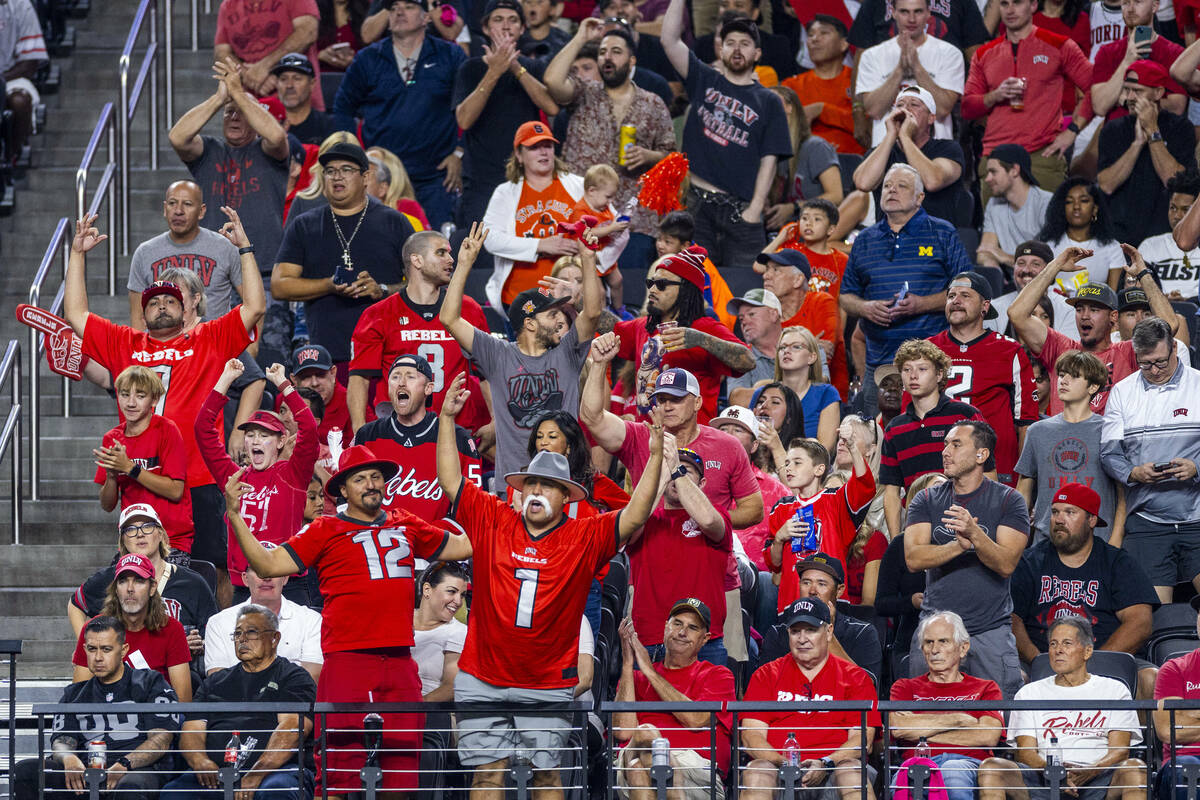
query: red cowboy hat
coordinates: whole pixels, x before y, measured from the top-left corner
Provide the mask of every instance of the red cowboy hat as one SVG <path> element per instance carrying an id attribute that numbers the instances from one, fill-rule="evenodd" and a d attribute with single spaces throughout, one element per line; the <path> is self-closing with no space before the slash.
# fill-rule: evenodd
<path id="1" fill-rule="evenodd" d="M 344 450 L 339 460 L 338 469 L 327 481 L 324 488 L 325 493 L 336 502 L 340 501 L 341 497 L 338 492 L 341 486 L 352 473 L 365 469 L 374 468 L 379 470 L 383 473 L 385 480 L 389 480 L 399 472 L 399 465 L 392 461 L 378 458 L 366 445 L 357 445 Z"/>

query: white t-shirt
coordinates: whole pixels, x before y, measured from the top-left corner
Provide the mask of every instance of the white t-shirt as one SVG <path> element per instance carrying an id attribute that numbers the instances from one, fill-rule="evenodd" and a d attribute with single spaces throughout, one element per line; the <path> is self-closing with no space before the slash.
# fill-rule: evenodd
<path id="1" fill-rule="evenodd" d="M 1075 321 L 1074 309 L 1066 303 L 1066 298 L 1052 287 L 1048 293 L 1054 310 L 1053 321 L 1054 329 L 1074 340 L 1078 340 L 1078 333 Z M 984 327 L 1002 334 L 1008 326 L 1007 310 L 1018 295 L 1019 291 L 1013 291 L 994 299 L 991 304 L 998 311 L 998 318 L 991 320 L 983 320 Z"/>
<path id="2" fill-rule="evenodd" d="M 1061 238 L 1047 243 L 1056 257 L 1068 247 L 1072 246 L 1094 250 L 1093 256 L 1078 262 L 1087 267 L 1090 282 L 1103 284 L 1107 282 L 1109 269 L 1123 269 L 1125 265 L 1125 257 L 1119 243 L 1115 240 L 1103 245 L 1094 239 L 1079 242 L 1072 240 L 1065 234 Z M 1060 278 L 1071 279 L 1075 273 L 1060 273 Z"/>
<path id="3" fill-rule="evenodd" d="M 1172 233 L 1168 232 L 1147 238 L 1140 244 L 1138 248 L 1147 264 L 1155 267 L 1163 284 L 1163 291 L 1168 294 L 1176 289 L 1186 298 L 1195 298 L 1200 287 L 1200 246 L 1185 253 L 1175 243 Z"/>
<path id="4" fill-rule="evenodd" d="M 917 48 L 918 57 L 921 64 L 940 88 L 962 94 L 965 80 L 964 58 L 961 51 L 952 45 L 935 37 L 926 35 L 924 43 Z M 855 95 L 875 90 L 884 84 L 899 62 L 900 48 L 894 37 L 864 51 L 860 60 L 857 81 L 854 91 Z M 935 119 L 933 138 L 953 139 L 950 115 Z M 872 147 L 877 146 L 887 133 L 884 120 L 873 120 Z M 906 81 L 902 85 L 911 85 L 913 81 Z"/>
<path id="5" fill-rule="evenodd" d="M 1030 736 L 1035 739 L 1039 754 L 1045 758 L 1051 735 L 1056 736 L 1065 762 L 1072 764 L 1090 765 L 1102 758 L 1108 750 L 1107 734 L 1114 730 L 1128 730 L 1131 734 L 1130 746 L 1137 746 L 1142 740 L 1141 727 L 1134 710 L 1103 710 L 1041 711 L 1013 711 L 1008 726 L 1008 742 L 1015 747 L 1018 736 Z M 1026 685 L 1015 694 L 1014 700 L 1046 700 L 1069 701 L 1096 700 L 1131 700 L 1127 686 L 1115 679 L 1093 675 L 1083 684 L 1075 687 L 1056 685 L 1054 675 Z"/>
<path id="6" fill-rule="evenodd" d="M 302 662 L 323 664 L 323 654 L 321 648 L 321 614 L 310 608 L 297 604 L 282 596 L 279 615 L 280 639 L 276 654 L 294 663 Z M 238 660 L 230 637 L 236 624 L 238 611 L 249 602 L 226 609 L 210 617 L 206 626 L 204 659 L 206 670 L 229 668 L 237 664 Z"/>
<path id="7" fill-rule="evenodd" d="M 581 620 L 579 643 L 578 650 L 580 655 L 593 656 L 595 652 L 595 644 L 594 635 L 589 621 L 585 615 Z M 581 694 L 576 700 L 590 704 L 594 702 L 594 696 L 591 688 Z"/>
<path id="8" fill-rule="evenodd" d="M 468 626 L 456 619 L 452 619 L 448 622 L 428 631 L 414 630 L 414 645 L 410 653 L 417 664 L 422 686 L 422 694 L 429 694 L 441 685 L 444 668 L 444 653 L 462 653 Z"/>
<path id="9" fill-rule="evenodd" d="M 1094 0 L 1089 11 L 1089 15 L 1091 35 L 1091 45 L 1089 60 L 1094 61 L 1098 50 L 1104 45 L 1124 38 L 1126 30 L 1119 2 L 1111 8 L 1100 0 Z"/>

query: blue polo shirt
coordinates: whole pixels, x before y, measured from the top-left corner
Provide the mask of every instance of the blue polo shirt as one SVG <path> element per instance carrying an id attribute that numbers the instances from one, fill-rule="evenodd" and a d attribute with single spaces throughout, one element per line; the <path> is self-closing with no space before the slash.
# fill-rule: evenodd
<path id="1" fill-rule="evenodd" d="M 390 36 L 365 48 L 357 54 L 341 82 L 334 102 L 333 111 L 341 130 L 355 131 L 355 117 L 362 118 L 362 138 L 366 145 L 384 147 L 399 157 L 412 178 L 418 180 L 432 178 L 437 172 L 436 165 L 454 150 L 459 135 L 451 101 L 455 77 L 466 56 L 458 45 L 426 34 L 411 83 L 406 83 L 401 76 Z"/>
<path id="2" fill-rule="evenodd" d="M 841 291 L 868 300 L 893 300 L 907 281 L 909 294 L 928 296 L 945 290 L 952 276 L 973 269 L 954 226 L 919 209 L 899 232 L 893 232 L 885 218 L 861 232 L 855 240 L 843 276 Z M 943 309 L 901 319 L 888 327 L 860 318 L 867 344 L 867 364 L 870 369 L 891 361 L 900 344 L 909 339 L 925 339 L 947 328 Z"/>

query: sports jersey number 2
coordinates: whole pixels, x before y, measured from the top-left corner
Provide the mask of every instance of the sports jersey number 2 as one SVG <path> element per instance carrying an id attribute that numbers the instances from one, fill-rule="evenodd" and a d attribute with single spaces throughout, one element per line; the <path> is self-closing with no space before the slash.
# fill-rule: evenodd
<path id="1" fill-rule="evenodd" d="M 945 391 L 946 396 L 951 399 L 969 403 L 973 380 L 973 365 L 955 365 L 950 368 L 947 377 L 947 385 Z"/>
<path id="2" fill-rule="evenodd" d="M 367 561 L 370 579 L 375 580 L 387 578 L 411 578 L 413 574 L 412 567 L 398 563 L 409 555 L 410 549 L 402 530 L 386 529 L 375 532 L 371 530 L 364 530 L 353 536 L 352 540 L 362 547 Z"/>
<path id="3" fill-rule="evenodd" d="M 533 622 L 532 618 L 536 601 L 536 595 L 539 576 L 539 571 L 535 569 L 521 568 L 515 570 L 515 575 L 520 584 L 516 613 L 515 626 L 519 628 L 532 628 Z"/>
<path id="4" fill-rule="evenodd" d="M 172 365 L 161 364 L 151 367 L 151 370 L 158 375 L 163 385 L 163 394 L 155 406 L 154 413 L 161 416 L 165 407 L 165 403 L 169 390 Z"/>
<path id="5" fill-rule="evenodd" d="M 445 351 L 441 345 L 423 344 L 417 348 L 417 353 L 427 361 L 432 369 L 434 384 L 433 389 L 435 393 L 443 390 L 444 384 Z"/>

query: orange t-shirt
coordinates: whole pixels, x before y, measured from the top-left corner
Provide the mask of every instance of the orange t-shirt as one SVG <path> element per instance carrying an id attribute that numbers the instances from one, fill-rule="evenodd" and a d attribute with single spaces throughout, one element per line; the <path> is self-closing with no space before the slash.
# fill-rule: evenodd
<path id="1" fill-rule="evenodd" d="M 516 213 L 515 235 L 530 238 L 547 238 L 557 234 L 557 223 L 572 221 L 576 202 L 566 190 L 557 176 L 546 189 L 539 191 L 524 182 Z M 522 291 L 537 287 L 539 279 L 549 275 L 556 259 L 540 257 L 534 262 L 514 262 L 502 291 L 502 302 L 508 306 Z"/>
<path id="2" fill-rule="evenodd" d="M 573 218 L 577 220 L 589 215 L 595 217 L 600 225 L 607 225 L 615 220 L 615 215 L 609 208 L 599 211 L 592 208 L 583 196 L 573 207 Z M 605 247 L 612 243 L 612 235 L 599 238 L 599 246 Z M 600 272 L 601 275 L 607 275 L 616 266 L 614 262 L 607 271 Z M 598 262 L 597 269 L 601 267 Z"/>
<path id="3" fill-rule="evenodd" d="M 844 65 L 838 76 L 832 79 L 822 79 L 812 70 L 786 79 L 782 85 L 794 90 L 806 105 L 818 102 L 825 103 L 822 112 L 811 124 L 812 134 L 829 142 L 838 153 L 862 154 L 865 150 L 854 137 L 854 124 L 852 106 L 852 69 Z"/>
<path id="4" fill-rule="evenodd" d="M 832 248 L 830 253 L 824 254 L 817 253 L 807 246 L 798 235 L 790 238 L 781 245 L 779 249 L 792 249 L 802 252 L 809 261 L 812 275 L 809 280 L 809 290 L 827 292 L 836 299 L 840 293 L 841 282 L 848 259 L 847 254 Z"/>

